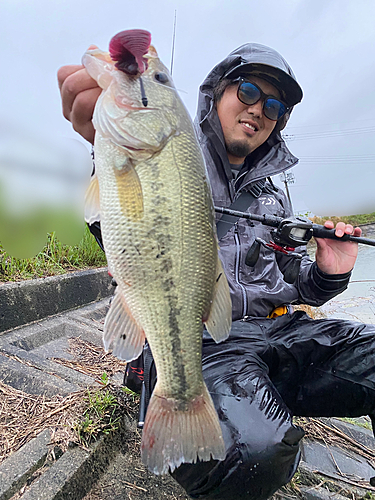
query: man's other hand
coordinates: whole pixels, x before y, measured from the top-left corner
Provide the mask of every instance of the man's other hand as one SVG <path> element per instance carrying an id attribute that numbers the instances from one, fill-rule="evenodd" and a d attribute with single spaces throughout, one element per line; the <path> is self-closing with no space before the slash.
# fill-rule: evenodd
<path id="1" fill-rule="evenodd" d="M 356 261 L 358 250 L 358 244 L 354 242 L 348 241 L 342 242 L 330 239 L 316 238 L 317 245 L 316 258 L 316 262 L 320 270 L 328 274 L 343 274 L 352 270 Z M 355 228 L 351 225 L 340 222 L 336 224 L 335 232 L 336 236 L 341 237 L 345 234 L 349 234 L 359 237 L 362 233 L 361 229 L 357 227 Z M 334 229 L 334 223 L 331 221 L 326 221 L 324 227 L 330 229 Z"/>
<path id="2" fill-rule="evenodd" d="M 90 77 L 83 65 L 68 65 L 60 68 L 57 73 L 62 102 L 62 108 L 64 117 L 71 122 L 75 131 L 92 144 L 94 141 L 95 131 L 92 122 L 92 118 L 96 102 L 101 92 L 101 88 L 97 84 L 97 82 Z M 93 49 L 98 48 L 94 45 L 90 45 L 89 49 Z"/>

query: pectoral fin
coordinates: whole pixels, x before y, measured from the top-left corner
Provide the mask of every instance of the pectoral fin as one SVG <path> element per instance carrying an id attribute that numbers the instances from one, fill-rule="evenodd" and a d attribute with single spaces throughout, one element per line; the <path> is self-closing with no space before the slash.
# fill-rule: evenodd
<path id="1" fill-rule="evenodd" d="M 214 287 L 212 301 L 207 320 L 205 322 L 205 326 L 212 337 L 216 342 L 220 342 L 224 340 L 228 337 L 232 321 L 232 306 L 228 283 L 219 257 L 218 255 L 216 278 L 215 286 Z"/>
<path id="2" fill-rule="evenodd" d="M 113 355 L 125 361 L 129 362 L 137 358 L 142 352 L 145 340 L 145 336 L 144 332 L 135 321 L 129 309 L 123 296 L 117 288 L 105 321 L 103 339 L 105 350 L 113 349 Z"/>
<path id="3" fill-rule="evenodd" d="M 92 224 L 96 221 L 100 221 L 100 211 L 99 188 L 99 183 L 96 174 L 94 174 L 91 179 L 89 186 L 86 192 L 85 199 L 85 220 L 88 224 Z"/>
<path id="4" fill-rule="evenodd" d="M 131 160 L 127 159 L 125 163 L 120 168 L 116 168 L 115 171 L 118 194 L 123 214 L 126 218 L 133 222 L 139 221 L 143 217 L 144 209 L 142 188 L 139 177 L 135 169 Z"/>

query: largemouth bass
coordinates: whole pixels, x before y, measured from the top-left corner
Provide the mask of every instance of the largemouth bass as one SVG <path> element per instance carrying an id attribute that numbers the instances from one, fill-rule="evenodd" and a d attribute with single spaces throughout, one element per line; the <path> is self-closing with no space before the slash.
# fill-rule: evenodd
<path id="1" fill-rule="evenodd" d="M 95 176 L 88 191 L 86 220 L 91 221 L 100 218 L 103 241 L 110 271 L 118 285 L 104 325 L 104 343 L 106 350 L 113 346 L 113 354 L 129 362 L 141 354 L 146 336 L 157 367 L 157 382 L 148 407 L 142 437 L 141 452 L 144 463 L 156 474 L 164 474 L 184 463 L 226 458 L 220 423 L 202 376 L 201 357 L 203 323 L 217 343 L 227 338 L 231 325 L 231 303 L 227 281 L 219 258 L 211 195 L 205 173 L 204 163 L 189 115 L 175 89 L 169 72 L 159 59 L 155 50 L 150 44 L 150 34 L 142 30 L 129 30 L 118 34 L 111 40 L 109 53 L 91 49 L 83 56 L 83 64 L 103 90 L 96 105 L 93 120 L 95 130 Z"/>

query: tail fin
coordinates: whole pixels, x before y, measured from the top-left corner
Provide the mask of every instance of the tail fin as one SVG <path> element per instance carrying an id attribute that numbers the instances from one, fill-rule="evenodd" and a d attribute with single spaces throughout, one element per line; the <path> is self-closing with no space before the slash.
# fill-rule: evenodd
<path id="1" fill-rule="evenodd" d="M 169 399 L 158 395 L 156 386 L 151 398 L 148 408 L 142 437 L 141 452 L 143 462 L 154 474 L 166 474 L 169 469 L 173 470 L 183 463 L 194 463 L 199 459 L 206 462 L 211 459 L 224 460 L 226 453 L 219 420 L 210 395 L 204 383 L 203 393 L 188 404 L 188 408 L 180 409 L 177 400 Z"/>

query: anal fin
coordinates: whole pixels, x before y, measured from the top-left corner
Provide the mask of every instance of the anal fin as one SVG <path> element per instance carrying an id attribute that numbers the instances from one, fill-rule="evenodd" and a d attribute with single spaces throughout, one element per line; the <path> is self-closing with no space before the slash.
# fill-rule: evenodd
<path id="1" fill-rule="evenodd" d="M 121 292 L 117 288 L 109 310 L 105 319 L 103 339 L 104 347 L 108 351 L 112 346 L 113 350 L 112 354 L 120 359 L 130 362 L 141 354 L 145 340 L 145 336 L 144 332 L 135 321 L 131 313 Z"/>
<path id="2" fill-rule="evenodd" d="M 212 337 L 216 342 L 220 342 L 224 340 L 228 337 L 231 328 L 232 320 L 232 306 L 229 287 L 220 259 L 218 255 L 216 270 L 216 280 L 213 293 L 211 306 L 205 321 L 205 326 Z"/>

